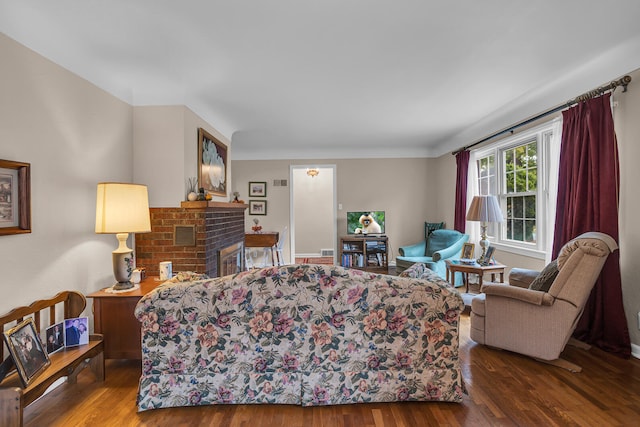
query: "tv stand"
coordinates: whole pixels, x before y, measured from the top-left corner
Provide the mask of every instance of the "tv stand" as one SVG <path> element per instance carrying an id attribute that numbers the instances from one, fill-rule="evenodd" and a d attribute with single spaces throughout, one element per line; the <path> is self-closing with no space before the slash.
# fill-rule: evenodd
<path id="1" fill-rule="evenodd" d="M 372 272 L 388 274 L 388 239 L 386 236 L 358 235 L 353 236 L 345 237 L 341 238 L 340 247 L 340 265 L 349 268 L 354 268 Z"/>

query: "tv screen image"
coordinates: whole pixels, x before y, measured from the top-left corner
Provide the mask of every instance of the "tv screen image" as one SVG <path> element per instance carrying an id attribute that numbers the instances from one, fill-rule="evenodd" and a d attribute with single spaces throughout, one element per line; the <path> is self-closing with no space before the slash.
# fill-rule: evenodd
<path id="1" fill-rule="evenodd" d="M 385 211 L 359 211 L 357 212 L 347 212 L 347 234 L 377 235 L 385 233 Z"/>

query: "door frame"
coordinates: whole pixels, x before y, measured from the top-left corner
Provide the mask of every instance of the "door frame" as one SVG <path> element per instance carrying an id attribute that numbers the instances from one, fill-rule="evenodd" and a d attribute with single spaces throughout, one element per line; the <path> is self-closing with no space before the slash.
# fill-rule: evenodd
<path id="1" fill-rule="evenodd" d="M 289 226 L 290 250 L 290 262 L 295 264 L 295 256 L 296 252 L 295 247 L 295 238 L 296 234 L 295 225 L 295 211 L 294 207 L 295 203 L 295 189 L 294 170 L 314 168 L 325 169 L 331 169 L 333 180 L 332 193 L 332 206 L 333 218 L 332 222 L 333 230 L 332 234 L 333 264 L 335 265 L 337 257 L 337 172 L 337 165 L 333 164 L 307 164 L 303 165 L 290 165 L 290 175 L 289 182 L 291 183 L 290 188 L 290 222 Z"/>

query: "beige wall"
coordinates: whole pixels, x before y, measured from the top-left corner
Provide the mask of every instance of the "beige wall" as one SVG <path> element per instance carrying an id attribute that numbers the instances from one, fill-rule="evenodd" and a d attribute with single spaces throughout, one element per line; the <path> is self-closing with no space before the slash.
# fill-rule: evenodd
<path id="1" fill-rule="evenodd" d="M 386 234 L 389 238 L 390 248 L 390 260 L 394 260 L 399 246 L 415 243 L 422 238 L 424 231 L 424 222 L 445 220 L 449 224 L 453 224 L 453 213 L 450 218 L 445 216 L 454 209 L 448 209 L 440 205 L 436 198 L 441 183 L 436 159 L 329 159 L 316 161 L 300 160 L 254 160 L 232 161 L 233 169 L 233 191 L 239 191 L 243 200 L 248 200 L 247 191 L 248 181 L 267 181 L 268 189 L 268 215 L 259 219 L 265 229 L 280 230 L 289 223 L 289 187 L 273 187 L 273 179 L 289 179 L 289 165 L 336 165 L 337 203 L 342 205 L 342 210 L 337 211 L 337 238 L 346 235 L 346 212 L 372 209 L 386 211 Z M 288 244 L 285 248 L 285 259 L 291 259 Z M 247 228 L 250 227 L 251 218 L 247 216 Z"/>
<path id="2" fill-rule="evenodd" d="M 0 128 L 0 158 L 31 163 L 32 234 L 0 236 L 0 263 L 2 269 L 0 313 L 44 297 L 50 297 L 62 290 L 77 290 L 86 294 L 113 283 L 111 252 L 118 245 L 113 235 L 98 235 L 94 234 L 96 185 L 100 181 L 131 181 L 133 168 L 132 147 L 132 107 L 10 39 L 0 34 Z"/>
<path id="3" fill-rule="evenodd" d="M 133 113 L 134 133 L 134 182 L 149 185 L 149 202 L 151 207 L 178 207 L 181 201 L 186 200 L 186 182 L 189 177 L 198 177 L 197 153 L 198 145 L 198 128 L 202 127 L 226 145 L 229 157 L 231 153 L 231 144 L 227 138 L 185 106 L 136 106 Z M 227 190 L 227 196 L 214 196 L 213 200 L 228 201 L 231 193 Z M 231 171 L 227 170 L 227 180 L 231 180 Z"/>

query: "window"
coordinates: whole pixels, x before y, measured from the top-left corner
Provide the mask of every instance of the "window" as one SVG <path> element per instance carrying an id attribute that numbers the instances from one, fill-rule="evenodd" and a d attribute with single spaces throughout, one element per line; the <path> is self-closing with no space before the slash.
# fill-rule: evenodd
<path id="1" fill-rule="evenodd" d="M 548 148 L 553 134 L 553 125 L 550 123 L 530 130 L 475 151 L 479 195 L 495 195 L 499 201 L 506 221 L 500 224 L 489 224 L 488 231 L 492 244 L 500 246 L 504 249 L 531 254 L 531 252 L 544 253 L 546 243 L 544 238 L 547 224 L 553 223 L 553 218 L 547 218 L 547 184 L 549 174 L 544 154 L 549 152 Z"/>

